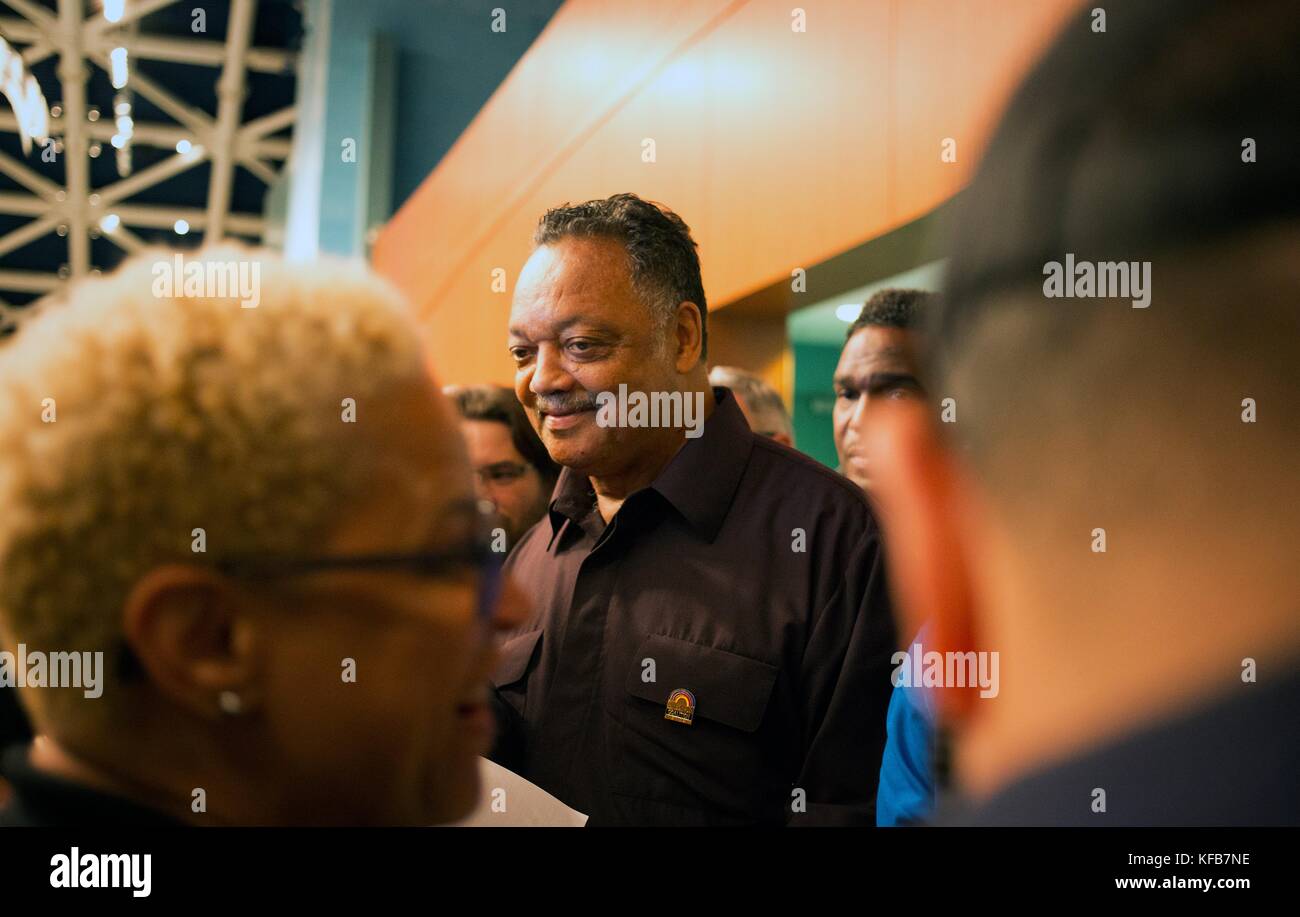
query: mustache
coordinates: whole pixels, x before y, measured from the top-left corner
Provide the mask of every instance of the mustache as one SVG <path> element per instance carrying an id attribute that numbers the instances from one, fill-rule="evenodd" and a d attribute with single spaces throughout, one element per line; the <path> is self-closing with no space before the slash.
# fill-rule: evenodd
<path id="1" fill-rule="evenodd" d="M 597 405 L 594 397 L 591 393 L 585 391 L 561 395 L 537 396 L 535 400 L 535 408 L 540 413 L 563 414 L 595 409 Z"/>

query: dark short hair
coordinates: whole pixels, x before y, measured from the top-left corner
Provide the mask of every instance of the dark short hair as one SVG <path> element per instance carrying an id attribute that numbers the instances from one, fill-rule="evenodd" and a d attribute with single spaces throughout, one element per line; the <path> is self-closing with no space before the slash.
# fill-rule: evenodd
<path id="1" fill-rule="evenodd" d="M 560 468 L 552 459 L 527 417 L 514 392 L 508 388 L 491 385 L 453 387 L 451 394 L 461 416 L 467 420 L 491 421 L 503 424 L 509 429 L 514 447 L 527 462 L 535 468 L 548 488 L 553 488 L 558 478 Z"/>
<path id="2" fill-rule="evenodd" d="M 535 245 L 548 245 L 568 237 L 603 238 L 619 242 L 627 253 L 632 284 L 652 314 L 666 327 L 682 302 L 690 301 L 698 306 L 701 314 L 702 358 L 707 356 L 707 307 L 696 244 L 686 223 L 674 212 L 662 205 L 644 200 L 634 194 L 623 193 L 578 204 L 568 204 L 548 210 L 539 221 L 533 240 Z"/>
<path id="3" fill-rule="evenodd" d="M 846 340 L 865 327 L 874 326 L 911 329 L 917 326 L 933 293 L 914 289 L 886 288 L 876 292 L 867 300 L 858 316 L 847 331 Z"/>
<path id="4" fill-rule="evenodd" d="M 1296 404 L 1297 315 L 1294 246 L 1300 234 L 1300 182 L 1296 180 L 1295 151 L 1300 148 L 1300 20 L 1293 0 L 1263 0 L 1248 4 L 1194 0 L 1154 0 L 1126 5 L 1108 34 L 1093 33 L 1089 9 L 1069 19 L 1059 39 L 1015 93 L 970 184 L 958 202 L 944 293 L 927 326 L 929 386 L 963 403 L 963 421 L 942 428 L 965 447 L 978 471 L 999 479 L 1007 499 L 1035 500 L 1062 479 L 1053 462 L 1084 456 L 1113 476 L 1132 469 L 1134 486 L 1141 466 L 1122 457 L 1177 452 L 1181 469 L 1203 469 L 1206 479 L 1227 473 L 1238 455 L 1279 468 L 1285 451 L 1260 447 L 1263 436 L 1289 436 L 1279 424 L 1244 434 L 1232 408 L 1244 394 L 1279 404 Z M 1149 264 L 1150 307 L 1135 309 L 1121 299 L 1058 299 L 1044 287 L 1049 266 L 1068 256 L 1078 261 Z"/>

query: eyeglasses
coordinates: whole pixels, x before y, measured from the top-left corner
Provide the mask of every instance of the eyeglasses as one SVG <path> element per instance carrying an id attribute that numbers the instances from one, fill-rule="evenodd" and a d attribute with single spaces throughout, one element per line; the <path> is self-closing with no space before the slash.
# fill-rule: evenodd
<path id="1" fill-rule="evenodd" d="M 405 553 L 385 553 L 307 557 L 240 557 L 218 560 L 213 566 L 227 576 L 243 579 L 273 579 L 321 572 L 359 570 L 395 570 L 409 572 L 422 577 L 439 577 L 469 568 L 476 568 L 479 574 L 477 617 L 485 622 L 493 617 L 501 589 L 505 553 L 493 550 L 486 540 L 477 539 L 460 550 Z"/>
<path id="2" fill-rule="evenodd" d="M 476 617 L 482 624 L 491 621 L 501 592 L 505 554 L 492 549 L 486 538 L 477 538 L 459 550 L 409 553 L 388 553 L 311 557 L 234 557 L 218 560 L 213 566 L 217 571 L 234 578 L 250 580 L 265 579 L 339 570 L 405 570 L 424 577 L 438 577 L 469 568 L 478 568 L 479 584 Z M 129 680 L 143 678 L 144 668 L 124 638 L 117 647 L 119 677 Z"/>

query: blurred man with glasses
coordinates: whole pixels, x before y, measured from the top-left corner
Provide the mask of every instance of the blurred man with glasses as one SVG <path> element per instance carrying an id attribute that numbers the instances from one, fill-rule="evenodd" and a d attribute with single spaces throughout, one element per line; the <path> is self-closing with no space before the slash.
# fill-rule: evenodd
<path id="1" fill-rule="evenodd" d="M 461 430 L 464 435 L 480 499 L 489 501 L 504 522 L 509 546 L 513 547 L 524 533 L 545 515 L 559 472 L 559 466 L 553 462 L 512 390 L 504 387 L 484 385 L 446 388 L 461 415 Z"/>

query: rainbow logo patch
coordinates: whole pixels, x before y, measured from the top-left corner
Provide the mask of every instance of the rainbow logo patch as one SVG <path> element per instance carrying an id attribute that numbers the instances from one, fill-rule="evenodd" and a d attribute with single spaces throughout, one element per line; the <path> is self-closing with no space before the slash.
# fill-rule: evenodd
<path id="1" fill-rule="evenodd" d="M 689 725 L 693 722 L 696 704 L 695 697 L 690 691 L 683 689 L 677 689 L 671 693 L 666 706 L 665 719 L 672 721 Z"/>

